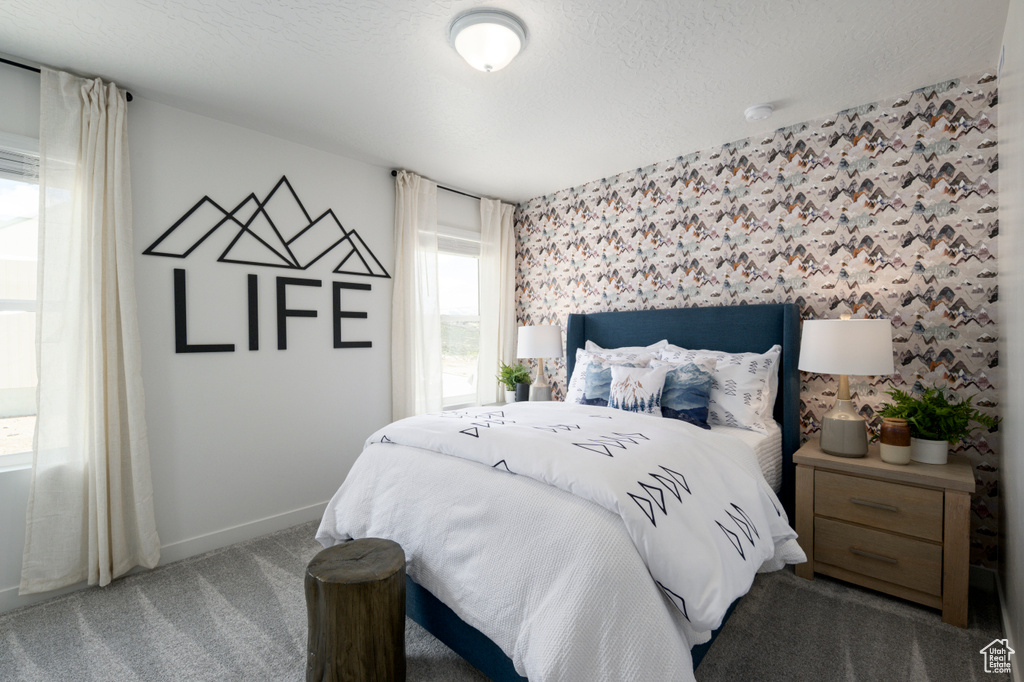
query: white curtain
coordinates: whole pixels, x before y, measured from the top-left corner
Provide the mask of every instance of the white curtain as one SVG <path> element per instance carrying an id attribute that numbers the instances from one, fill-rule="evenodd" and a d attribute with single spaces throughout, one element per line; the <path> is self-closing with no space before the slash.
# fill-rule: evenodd
<path id="1" fill-rule="evenodd" d="M 481 199 L 480 302 L 480 346 L 477 377 L 477 398 L 480 405 L 504 400 L 504 388 L 495 377 L 501 362 L 512 364 L 515 360 L 516 325 L 515 306 L 515 242 L 513 220 L 514 206 L 495 200 Z"/>
<path id="2" fill-rule="evenodd" d="M 392 389 L 393 419 L 442 410 L 443 398 L 441 370 L 441 332 L 437 272 L 437 185 L 408 171 L 398 171 L 396 178 L 395 234 L 396 261 L 393 292 L 392 325 Z"/>
<path id="3" fill-rule="evenodd" d="M 39 256 L 39 303 L 37 323 L 38 410 L 20 594 L 45 591 L 80 582 L 104 585 L 137 565 L 153 568 L 158 562 L 160 546 L 155 526 L 134 287 L 131 200 L 125 94 L 111 84 L 44 69 L 41 76 Z"/>

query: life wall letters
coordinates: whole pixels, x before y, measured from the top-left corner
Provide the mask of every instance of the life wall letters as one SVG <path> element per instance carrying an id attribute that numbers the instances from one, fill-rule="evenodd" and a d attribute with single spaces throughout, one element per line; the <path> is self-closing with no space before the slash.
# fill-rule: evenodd
<path id="1" fill-rule="evenodd" d="M 308 213 L 286 177 L 282 177 L 262 201 L 252 193 L 231 210 L 227 210 L 205 195 L 142 253 L 150 255 L 184 259 L 200 248 L 203 253 L 218 253 L 217 262 L 305 271 L 318 262 L 333 265 L 331 273 L 350 276 L 391 278 L 387 271 L 355 230 L 346 230 L 330 208 L 314 219 Z M 235 343 L 190 343 L 188 339 L 187 310 L 188 293 L 186 269 L 175 267 L 173 275 L 175 351 L 181 353 L 235 352 Z M 288 307 L 289 287 L 326 288 L 322 279 L 276 276 L 277 349 L 287 350 L 288 319 L 294 317 L 319 317 L 318 309 Z M 333 325 L 333 347 L 339 349 L 372 347 L 372 340 L 343 340 L 342 323 L 343 319 L 367 319 L 367 311 L 342 310 L 344 291 L 371 291 L 371 284 L 332 280 L 329 287 Z M 247 276 L 248 346 L 250 351 L 259 351 L 259 276 L 250 272 Z"/>

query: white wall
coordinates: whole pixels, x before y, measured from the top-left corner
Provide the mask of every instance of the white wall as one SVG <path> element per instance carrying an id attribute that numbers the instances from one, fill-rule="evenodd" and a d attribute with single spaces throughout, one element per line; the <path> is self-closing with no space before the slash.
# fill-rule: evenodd
<path id="1" fill-rule="evenodd" d="M 480 200 L 438 188 L 437 196 L 437 213 L 439 225 L 479 234 L 482 230 Z"/>
<path id="2" fill-rule="evenodd" d="M 1024 636 L 1024 416 L 1024 295 L 1024 0 L 1011 0 L 1004 36 L 1006 59 L 999 85 L 999 181 L 1000 185 L 999 288 L 1001 330 L 1000 365 L 1004 368 L 1006 389 L 1001 401 L 1003 448 L 1001 488 L 1004 509 L 1001 537 L 1004 616 L 1012 648 L 1024 653 L 1020 636 Z M 1013 667 L 1016 679 L 1021 679 L 1021 657 L 1017 657 Z"/>
<path id="3" fill-rule="evenodd" d="M 389 272 L 393 269 L 393 181 L 388 170 L 336 156 L 136 97 L 129 107 L 137 291 L 157 524 L 166 562 L 317 517 L 340 484 L 369 434 L 390 420 L 390 279 L 335 275 L 329 271 L 338 263 L 323 261 L 304 271 L 216 262 L 216 253 L 201 248 L 184 260 L 144 255 L 142 251 L 204 195 L 230 209 L 252 192 L 262 199 L 285 174 L 310 214 L 316 217 L 330 207 L 347 229 L 355 229 Z M 15 597 L 19 574 L 28 476 L 25 470 L 0 473 L 0 610 L 26 602 Z M 33 115 L 38 118 L 38 76 L 0 66 L 0 126 L 21 125 L 11 132 L 36 135 L 24 125 Z M 173 269 L 187 270 L 189 343 L 235 343 L 235 353 L 174 353 Z M 319 279 L 322 287 L 288 287 L 288 307 L 316 309 L 319 317 L 288 319 L 288 350 L 277 350 L 275 278 L 279 276 Z M 333 349 L 332 281 L 366 282 L 372 291 L 343 293 L 343 309 L 368 312 L 368 320 L 343 320 L 343 339 L 372 341 L 370 349 Z M 246 274 L 259 276 L 260 351 L 248 351 Z M 6 89 L 17 80 L 18 91 Z"/>
<path id="4" fill-rule="evenodd" d="M 25 137 L 38 138 L 40 105 L 39 96 L 39 75 L 26 70 L 6 65 L 0 65 L 0 127 L 0 131 Z"/>

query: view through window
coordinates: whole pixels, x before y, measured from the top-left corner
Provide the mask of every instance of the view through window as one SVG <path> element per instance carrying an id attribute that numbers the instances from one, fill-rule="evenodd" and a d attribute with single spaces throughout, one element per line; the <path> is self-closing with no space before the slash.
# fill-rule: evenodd
<path id="1" fill-rule="evenodd" d="M 445 408 L 476 402 L 476 379 L 479 348 L 480 323 L 478 290 L 479 286 L 479 257 L 470 255 L 440 252 L 438 256 L 438 280 L 442 343 L 442 388 Z"/>
<path id="2" fill-rule="evenodd" d="M 12 173 L 0 172 L 0 456 L 31 452 L 35 420 L 35 405 L 37 376 L 35 351 L 38 232 L 38 184 L 34 178 L 18 178 Z"/>

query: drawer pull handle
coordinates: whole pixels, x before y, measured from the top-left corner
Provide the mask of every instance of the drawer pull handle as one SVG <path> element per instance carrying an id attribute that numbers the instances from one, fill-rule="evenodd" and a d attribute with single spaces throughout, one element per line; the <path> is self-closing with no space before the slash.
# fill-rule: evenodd
<path id="1" fill-rule="evenodd" d="M 876 554 L 851 547 L 849 551 L 856 555 L 892 564 L 897 564 L 897 559 Z"/>
<path id="2" fill-rule="evenodd" d="M 854 504 L 883 510 L 893 512 L 899 512 L 898 508 L 894 506 L 854 498 L 850 498 L 850 501 Z"/>

